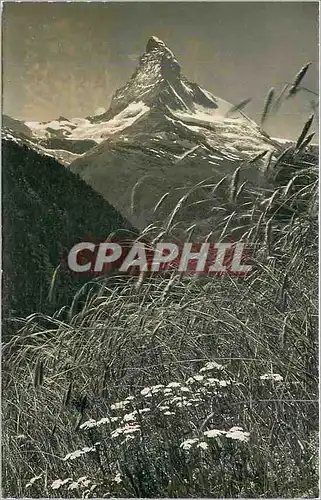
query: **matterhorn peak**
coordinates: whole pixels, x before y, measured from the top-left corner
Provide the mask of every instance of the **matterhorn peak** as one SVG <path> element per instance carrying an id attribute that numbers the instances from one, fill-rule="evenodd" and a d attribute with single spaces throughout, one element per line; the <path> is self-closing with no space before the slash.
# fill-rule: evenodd
<path id="1" fill-rule="evenodd" d="M 146 50 L 140 60 L 140 63 L 143 67 L 143 71 L 149 70 L 152 68 L 153 72 L 159 72 L 162 78 L 166 80 L 172 81 L 180 77 L 180 73 L 181 69 L 173 53 L 162 40 L 155 36 L 151 36 L 146 45 Z"/>
<path id="2" fill-rule="evenodd" d="M 162 40 L 155 36 L 151 36 L 147 42 L 145 50 L 134 73 L 125 86 L 116 91 L 107 112 L 97 117 L 92 117 L 93 122 L 100 122 L 112 119 L 124 111 L 132 113 L 132 108 L 143 110 L 148 110 L 148 114 L 157 115 L 158 119 L 167 120 L 169 113 L 172 120 L 174 112 L 188 113 L 190 119 L 195 119 L 195 113 L 203 114 L 205 121 L 209 118 L 203 110 L 207 110 L 207 114 L 212 116 L 213 112 L 223 120 L 224 114 L 232 106 L 227 103 L 218 105 L 219 100 L 197 84 L 189 81 L 182 75 L 180 66 L 173 53 Z M 218 110 L 219 106 L 226 111 Z"/>
<path id="3" fill-rule="evenodd" d="M 147 43 L 146 48 L 146 53 L 156 49 L 162 49 L 167 48 L 165 44 L 162 40 L 155 36 L 151 36 Z"/>

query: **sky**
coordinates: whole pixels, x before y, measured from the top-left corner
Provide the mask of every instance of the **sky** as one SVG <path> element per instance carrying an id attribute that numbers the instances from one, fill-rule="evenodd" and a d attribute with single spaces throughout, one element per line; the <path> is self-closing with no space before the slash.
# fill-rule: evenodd
<path id="1" fill-rule="evenodd" d="M 318 2 L 299 2 L 132 2 L 84 3 L 6 2 L 3 7 L 2 29 L 3 87 L 3 108 L 5 113 L 15 118 L 27 121 L 42 121 L 64 116 L 68 118 L 89 115 L 107 108 L 116 89 L 124 85 L 135 69 L 138 57 L 144 52 L 147 41 L 153 35 L 161 38 L 174 53 L 180 64 L 183 74 L 191 81 L 195 81 L 213 94 L 236 104 L 247 98 L 253 98 L 245 110 L 249 116 L 258 121 L 261 115 L 266 95 L 272 86 L 279 92 L 287 81 L 291 81 L 305 63 L 312 62 L 304 81 L 305 86 L 312 92 L 303 91 L 285 104 L 276 117 L 270 118 L 267 124 L 267 131 L 277 137 L 296 138 L 312 111 L 318 88 Z"/>

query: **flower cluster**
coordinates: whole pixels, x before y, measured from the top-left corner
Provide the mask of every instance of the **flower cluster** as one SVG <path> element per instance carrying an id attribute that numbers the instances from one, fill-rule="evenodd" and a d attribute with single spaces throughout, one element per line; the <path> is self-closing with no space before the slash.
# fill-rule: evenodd
<path id="1" fill-rule="evenodd" d="M 81 449 L 75 450 L 75 451 L 68 454 L 63 458 L 63 461 L 73 460 L 82 456 L 86 454 L 91 452 L 95 452 L 100 444 L 101 443 L 97 442 L 91 447 L 87 447 L 87 446 Z"/>
<path id="2" fill-rule="evenodd" d="M 183 450 L 189 451 L 193 448 L 200 448 L 206 450 L 209 445 L 207 441 L 204 441 L 204 438 L 212 439 L 222 437 L 243 442 L 248 442 L 250 435 L 250 433 L 245 431 L 240 427 L 232 427 L 227 431 L 216 429 L 211 429 L 203 432 L 203 438 L 194 438 L 188 439 L 182 442 L 180 446 Z"/>
<path id="3" fill-rule="evenodd" d="M 260 380 L 268 380 L 278 382 L 282 382 L 283 380 L 283 376 L 277 373 L 266 373 L 260 376 Z"/>

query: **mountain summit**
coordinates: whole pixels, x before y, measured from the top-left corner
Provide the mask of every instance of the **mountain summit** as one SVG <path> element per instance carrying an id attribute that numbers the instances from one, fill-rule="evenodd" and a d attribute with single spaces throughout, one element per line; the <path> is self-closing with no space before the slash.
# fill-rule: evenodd
<path id="1" fill-rule="evenodd" d="M 137 102 L 141 101 L 153 108 L 157 107 L 165 113 L 168 107 L 174 109 L 194 113 L 197 105 L 213 110 L 219 108 L 219 103 L 210 93 L 203 89 L 197 84 L 189 82 L 181 73 L 181 68 L 172 51 L 167 47 L 163 41 L 153 35 L 147 42 L 145 53 L 141 56 L 138 67 L 126 85 L 117 91 L 113 97 L 109 110 L 98 118 L 99 121 L 112 118 L 125 108 L 131 102 Z M 233 105 L 228 105 L 229 108 Z"/>
<path id="2" fill-rule="evenodd" d="M 177 120 L 191 125 L 195 124 L 209 128 L 215 128 L 219 136 L 225 127 L 229 135 L 221 137 L 226 145 L 230 144 L 238 150 L 238 145 L 231 144 L 242 140 L 242 149 L 245 145 L 244 136 L 251 136 L 251 149 L 266 142 L 266 138 L 262 136 L 256 124 L 240 111 L 236 110 L 229 114 L 234 105 L 213 95 L 196 83 L 190 82 L 183 76 L 180 66 L 173 53 L 159 37 L 151 36 L 146 45 L 146 50 L 140 58 L 138 66 L 130 79 L 123 87 L 116 91 L 112 99 L 108 110 L 102 114 L 89 116 L 85 118 L 68 119 L 63 117 L 47 122 L 27 122 L 23 125 L 30 130 L 29 135 L 49 149 L 67 151 L 77 156 L 66 155 L 64 163 L 69 163 L 79 157 L 93 146 L 139 123 L 142 119 L 146 120 L 151 114 L 151 122 L 167 120 L 166 129 L 169 120 Z"/>

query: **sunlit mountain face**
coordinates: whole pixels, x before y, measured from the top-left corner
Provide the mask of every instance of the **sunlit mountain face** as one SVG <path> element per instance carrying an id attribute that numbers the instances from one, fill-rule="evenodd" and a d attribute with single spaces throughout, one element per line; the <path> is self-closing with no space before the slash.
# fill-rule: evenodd
<path id="1" fill-rule="evenodd" d="M 54 157 L 79 175 L 125 215 L 137 227 L 144 227 L 173 208 L 186 191 L 201 182 L 211 185 L 232 174 L 242 164 L 240 179 L 256 186 L 261 184 L 260 162 L 252 161 L 266 152 L 285 147 L 272 139 L 238 107 L 212 94 L 197 84 L 186 79 L 173 53 L 162 40 L 153 35 L 148 41 L 144 53 L 140 58 L 137 68 L 128 82 L 114 94 L 109 109 L 101 114 L 80 118 L 68 119 L 61 116 L 49 122 L 19 122 L 6 116 L 3 123 L 9 130 L 38 151 Z M 212 220 L 205 203 L 211 204 L 213 200 L 211 188 L 202 187 L 199 199 L 195 198 L 195 202 L 201 201 L 202 205 L 185 211 L 183 218 L 187 224 L 196 220 L 200 225 Z M 162 204 L 162 212 L 155 214 L 155 206 L 164 195 L 167 201 Z"/>

